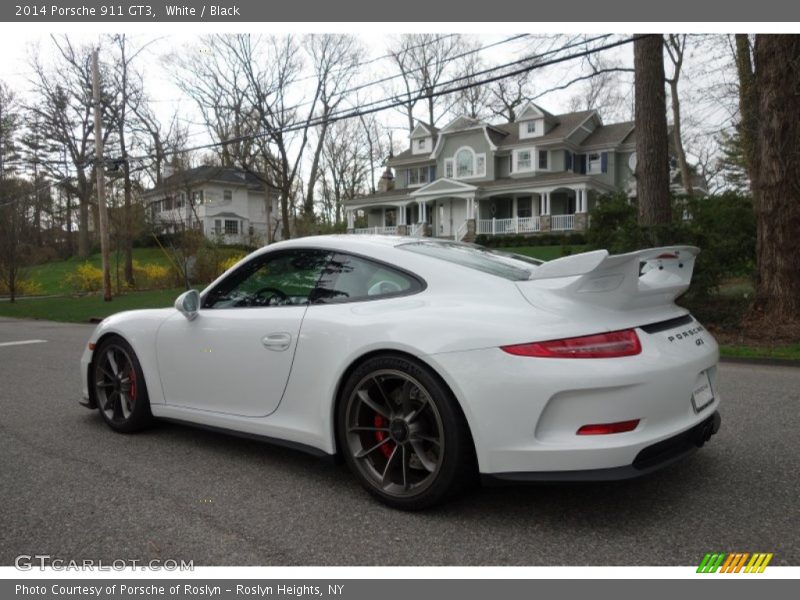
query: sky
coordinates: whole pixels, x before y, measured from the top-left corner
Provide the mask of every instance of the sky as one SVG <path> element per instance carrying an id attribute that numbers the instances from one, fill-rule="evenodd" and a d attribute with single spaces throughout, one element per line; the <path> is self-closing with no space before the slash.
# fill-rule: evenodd
<path id="1" fill-rule="evenodd" d="M 167 123 L 176 110 L 189 128 L 189 145 L 201 144 L 211 140 L 203 125 L 197 107 L 176 85 L 164 57 L 172 52 L 200 52 L 198 31 L 221 32 L 218 28 L 191 25 L 165 26 L 143 28 L 134 24 L 124 24 L 124 30 L 133 46 L 147 45 L 138 62 L 138 68 L 144 71 L 147 90 L 158 115 Z M 38 51 L 46 62 L 54 56 L 55 49 L 49 34 L 69 33 L 73 42 L 95 44 L 103 34 L 112 32 L 96 27 L 65 30 L 62 24 L 58 29 L 21 27 L 4 33 L 0 38 L 0 79 L 12 87 L 21 98 L 29 97 L 31 71 L 30 64 L 31 56 Z M 694 68 L 689 59 L 682 83 L 683 107 L 688 125 L 683 126 L 688 135 L 699 135 L 710 139 L 722 128 L 730 124 L 731 109 L 729 99 L 721 100 L 712 94 L 697 94 L 700 80 L 704 89 L 723 88 L 730 85 L 729 74 L 718 68 Z M 364 48 L 364 60 L 386 54 L 388 45 L 401 29 L 387 29 L 386 25 L 362 24 L 320 24 L 320 29 L 306 28 L 311 31 L 344 31 L 356 34 Z M 555 87 L 578 74 L 580 67 L 578 60 L 534 72 L 533 85 L 535 93 Z M 530 39 L 523 39 L 488 49 L 480 53 L 488 65 L 516 60 L 530 53 Z M 479 45 L 493 44 L 517 33 L 536 29 L 522 24 L 504 28 L 494 24 L 466 33 Z M 553 92 L 536 99 L 537 103 L 552 113 L 566 112 L 571 98 L 581 90 L 578 85 L 566 90 Z M 399 111 L 390 109 L 377 115 L 382 123 L 400 131 L 395 140 L 405 138 L 406 119 Z M 371 65 L 356 79 L 358 83 L 394 73 L 388 60 L 382 60 Z M 632 91 L 630 74 L 623 74 L 619 93 L 627 98 L 617 120 L 632 118 Z M 625 67 L 632 67 L 632 45 L 604 52 L 605 57 Z M 271 28 L 251 24 L 238 27 L 239 31 L 262 33 Z M 447 27 L 429 25 L 415 28 L 438 33 L 449 32 Z M 375 86 L 372 100 L 386 96 L 383 88 Z M 425 117 L 420 105 L 419 119 Z M 616 120 L 605 115 L 605 122 Z M 598 32 L 613 31 L 614 26 Z"/>

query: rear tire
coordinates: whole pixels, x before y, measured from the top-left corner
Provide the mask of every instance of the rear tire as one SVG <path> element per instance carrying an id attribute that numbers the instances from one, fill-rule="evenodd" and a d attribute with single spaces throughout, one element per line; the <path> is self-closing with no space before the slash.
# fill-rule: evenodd
<path id="1" fill-rule="evenodd" d="M 103 419 L 113 430 L 123 433 L 132 433 L 148 427 L 152 421 L 148 395 L 142 369 L 137 357 L 129 343 L 119 336 L 111 336 L 106 338 L 99 344 L 94 353 L 89 383 L 94 386 L 94 390 L 97 407 Z"/>
<path id="2" fill-rule="evenodd" d="M 434 506 L 467 486 L 474 478 L 476 471 L 473 443 L 464 417 L 450 391 L 427 366 L 412 359 L 387 355 L 370 358 L 356 368 L 344 383 L 337 409 L 337 439 L 339 448 L 349 468 L 370 493 L 389 506 L 405 510 L 418 510 Z"/>

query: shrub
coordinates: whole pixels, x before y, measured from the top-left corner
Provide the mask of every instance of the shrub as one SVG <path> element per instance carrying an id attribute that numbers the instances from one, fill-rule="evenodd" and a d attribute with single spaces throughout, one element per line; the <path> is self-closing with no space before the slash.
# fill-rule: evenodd
<path id="1" fill-rule="evenodd" d="M 96 292 L 102 289 L 103 283 L 103 274 L 101 269 L 88 262 L 85 262 L 77 267 L 75 271 L 66 275 L 64 282 L 77 292 Z"/>
<path id="2" fill-rule="evenodd" d="M 220 265 L 220 274 L 226 271 L 232 267 L 240 261 L 246 255 L 242 254 L 235 254 L 237 255 L 232 255 L 226 259 L 223 260 Z"/>
<path id="3" fill-rule="evenodd" d="M 24 278 L 17 278 L 15 296 L 27 296 L 44 295 L 44 289 L 39 282 Z M 10 291 L 6 282 L 1 280 L 0 281 L 0 295 L 9 295 Z"/>
<path id="4" fill-rule="evenodd" d="M 133 262 L 133 269 L 134 279 L 137 289 L 167 289 L 174 286 L 174 273 L 169 267 L 153 263 L 148 263 L 142 264 L 135 260 Z"/>
<path id="5" fill-rule="evenodd" d="M 726 193 L 715 196 L 673 199 L 673 219 L 671 223 L 647 227 L 638 225 L 636 206 L 629 203 L 624 195 L 607 196 L 599 200 L 591 214 L 591 225 L 586 239 L 591 249 L 606 249 L 612 253 L 621 253 L 649 247 L 677 244 L 694 245 L 702 250 L 696 262 L 689 299 L 702 299 L 715 291 L 723 279 L 751 274 L 754 268 L 755 254 L 755 223 L 751 198 L 733 193 Z"/>

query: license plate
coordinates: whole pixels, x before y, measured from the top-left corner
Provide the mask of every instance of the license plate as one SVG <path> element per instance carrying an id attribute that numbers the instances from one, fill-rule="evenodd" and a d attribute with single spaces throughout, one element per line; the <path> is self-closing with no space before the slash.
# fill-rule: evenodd
<path id="1" fill-rule="evenodd" d="M 698 413 L 710 405 L 714 399 L 713 391 L 708 373 L 705 371 L 698 375 L 692 395 L 692 404 L 695 412 Z"/>

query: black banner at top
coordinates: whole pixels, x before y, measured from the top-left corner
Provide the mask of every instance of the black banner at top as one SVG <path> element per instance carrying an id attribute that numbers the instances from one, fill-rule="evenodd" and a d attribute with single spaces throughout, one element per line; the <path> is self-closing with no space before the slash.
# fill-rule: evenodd
<path id="1" fill-rule="evenodd" d="M 800 21 L 800 3 L 783 0 L 762 0 L 758 2 L 706 0 L 671 0 L 664 2 L 644 2 L 640 0 L 572 0 L 568 2 L 497 0 L 490 2 L 439 0 L 301 0 L 294 2 L 279 0 L 221 0 L 217 2 L 202 0 L 181 0 L 173 2 L 162 0 L 20 0 L 0 5 L 0 14 L 2 22 L 214 22 L 218 23 L 267 22 L 520 22 L 775 22 Z"/>

